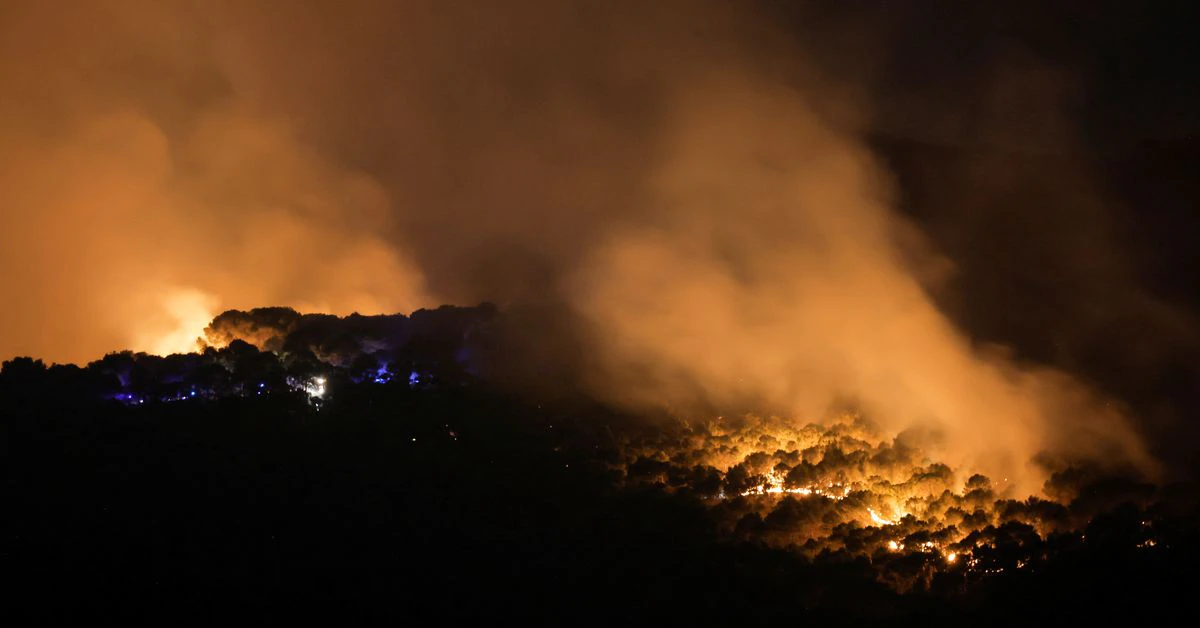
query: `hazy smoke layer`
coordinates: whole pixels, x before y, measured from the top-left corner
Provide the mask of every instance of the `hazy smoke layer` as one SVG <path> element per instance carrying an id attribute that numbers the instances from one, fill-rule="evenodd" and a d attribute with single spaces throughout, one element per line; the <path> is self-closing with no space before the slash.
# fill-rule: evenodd
<path id="1" fill-rule="evenodd" d="M 56 360 L 86 360 L 121 347 L 158 351 L 188 350 L 211 316 L 232 305 L 278 303 L 331 312 L 405 310 L 421 304 L 419 278 L 407 259 L 381 235 L 393 218 L 388 195 L 373 178 L 353 168 L 334 163 L 299 138 L 284 112 L 258 110 L 231 85 L 229 64 L 218 55 L 217 33 L 196 13 L 154 2 L 79 2 L 72 6 L 6 2 L 0 21 L 0 92 L 0 247 L 3 338 L 0 353 L 32 353 Z"/>
<path id="2" fill-rule="evenodd" d="M 753 399 L 812 419 L 836 399 L 855 398 L 892 429 L 926 424 L 952 456 L 1018 483 L 1037 479 L 1026 462 L 1044 446 L 1071 445 L 1085 454 L 1121 442 L 1112 453 L 1144 463 L 1139 447 L 1119 418 L 1063 375 L 1020 369 L 999 356 L 984 356 L 938 312 L 911 266 L 913 231 L 889 210 L 889 183 L 857 135 L 866 109 L 850 80 L 823 80 L 791 41 L 748 8 L 722 2 L 155 2 L 5 3 L 0 21 L 0 235 L 3 353 L 33 353 L 57 360 L 83 360 L 119 346 L 171 351 L 221 308 L 278 304 L 337 313 L 403 311 L 434 302 L 563 300 L 586 321 L 597 358 L 586 372 L 596 388 L 623 402 L 681 405 Z"/>
<path id="3" fill-rule="evenodd" d="M 1042 448 L 1070 444 L 1077 453 L 1100 454 L 1103 443 L 1124 442 L 1136 457 L 1143 456 L 1118 415 L 1061 374 L 1018 368 L 999 355 L 987 355 L 975 348 L 938 312 L 898 248 L 905 228 L 886 208 L 886 188 L 866 151 L 849 136 L 829 130 L 793 93 L 740 84 L 714 85 L 673 121 L 665 162 L 648 182 L 646 196 L 651 218 L 615 228 L 582 269 L 575 293 L 582 311 L 601 331 L 610 361 L 602 375 L 617 378 L 619 395 L 642 402 L 686 404 L 698 394 L 718 403 L 763 399 L 796 416 L 819 417 L 840 397 L 853 397 L 874 417 L 896 431 L 913 425 L 930 428 L 939 460 L 976 465 L 1031 488 L 1041 473 L 1024 465 Z"/>

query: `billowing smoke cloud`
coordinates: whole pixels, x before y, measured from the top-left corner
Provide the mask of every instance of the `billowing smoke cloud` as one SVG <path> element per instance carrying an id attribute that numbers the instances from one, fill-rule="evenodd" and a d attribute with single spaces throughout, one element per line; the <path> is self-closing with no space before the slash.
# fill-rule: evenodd
<path id="1" fill-rule="evenodd" d="M 593 358 L 583 371 L 593 388 L 623 403 L 678 406 L 755 401 L 810 419 L 836 399 L 853 398 L 888 428 L 924 425 L 957 461 L 1029 486 L 1039 477 L 1027 462 L 1047 445 L 1147 464 L 1130 430 L 1113 410 L 1063 374 L 1027 369 L 976 347 L 937 309 L 911 260 L 929 259 L 913 229 L 892 211 L 892 185 L 860 138 L 868 104 L 856 98 L 853 78 L 831 82 L 785 34 L 748 8 L 717 2 L 525 2 L 290 3 L 85 2 L 72 9 L 11 2 L 2 19 L 0 77 L 0 141 L 0 255 L 4 255 L 3 353 L 24 352 L 77 361 L 130 343 L 157 350 L 160 338 L 184 338 L 201 311 L 275 304 L 337 313 L 399 311 L 439 301 L 561 302 L 584 322 Z"/>
<path id="2" fill-rule="evenodd" d="M 615 389 L 644 402 L 686 403 L 696 393 L 727 407 L 741 400 L 766 400 L 790 415 L 820 417 L 835 399 L 849 397 L 894 431 L 918 424 L 931 428 L 940 461 L 973 465 L 1033 488 L 1041 472 L 1026 465 L 1041 448 L 1065 445 L 1088 455 L 1131 453 L 1139 464 L 1148 462 L 1117 413 L 1061 373 L 1018 367 L 997 351 L 976 348 L 940 313 L 913 271 L 901 246 L 908 228 L 887 208 L 887 183 L 865 148 L 851 137 L 830 129 L 793 93 L 735 84 L 703 91 L 711 95 L 674 120 L 668 158 L 646 187 L 651 218 L 616 228 L 582 270 L 576 293 L 582 311 L 601 331 L 610 361 L 604 375 L 627 374 Z M 1113 441 L 1132 446 L 1126 452 L 1103 450 Z"/>
<path id="3" fill-rule="evenodd" d="M 201 23 L 182 7 L 118 2 L 80 3 L 71 9 L 28 3 L 6 4 L 0 86 L 7 96 L 0 106 L 0 205 L 0 248 L 5 270 L 0 284 L 7 306 L 0 312 L 4 353 L 32 353 L 56 360 L 86 360 L 122 347 L 163 352 L 194 350 L 198 330 L 226 305 L 282 302 L 305 308 L 337 312 L 410 309 L 423 303 L 419 276 L 407 258 L 379 235 L 392 218 L 387 193 L 369 175 L 331 161 L 303 142 L 280 112 L 259 112 L 231 89 Z"/>

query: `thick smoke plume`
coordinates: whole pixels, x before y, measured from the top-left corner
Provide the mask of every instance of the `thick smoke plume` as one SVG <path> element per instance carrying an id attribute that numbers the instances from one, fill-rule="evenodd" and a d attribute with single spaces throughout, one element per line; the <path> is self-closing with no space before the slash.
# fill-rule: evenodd
<path id="1" fill-rule="evenodd" d="M 6 95 L 0 107 L 0 246 L 4 269 L 0 289 L 8 306 L 3 309 L 4 353 L 30 352 L 56 360 L 84 361 L 107 351 L 126 347 L 161 352 L 194 350 L 197 333 L 226 304 L 281 302 L 331 312 L 407 310 L 421 304 L 419 278 L 408 260 L 380 235 L 392 219 L 386 192 L 369 175 L 335 163 L 299 138 L 282 113 L 258 110 L 230 84 L 234 60 L 220 59 L 215 25 L 206 23 L 198 5 L 126 2 L 72 3 L 72 7 L 5 2 L 0 60 L 0 88 Z"/>
<path id="2" fill-rule="evenodd" d="M 902 249 L 910 228 L 888 210 L 886 181 L 866 150 L 852 136 L 829 129 L 797 95 L 749 85 L 720 85 L 701 92 L 671 130 L 666 149 L 670 155 L 646 185 L 650 218 L 619 226 L 582 269 L 575 296 L 610 348 L 604 377 L 626 375 L 615 389 L 642 402 L 686 403 L 696 394 L 727 407 L 741 400 L 764 400 L 789 416 L 822 417 L 837 398 L 851 397 L 870 415 L 896 431 L 915 425 L 928 429 L 938 459 L 996 472 L 1030 490 L 1041 473 L 1027 465 L 1041 448 L 1070 444 L 1081 454 L 1133 454 L 1136 463 L 1148 462 L 1136 446 L 1123 452 L 1103 450 L 1104 444 L 1135 442 L 1116 412 L 1061 373 L 1016 366 L 998 351 L 973 346 L 934 305 Z"/>
<path id="3" fill-rule="evenodd" d="M 580 369 L 594 390 L 630 405 L 721 406 L 752 402 L 808 421 L 848 398 L 894 432 L 918 425 L 947 459 L 1033 489 L 1043 475 L 1029 461 L 1044 449 L 1149 465 L 1135 437 L 1115 410 L 1064 374 L 1018 366 L 998 351 L 979 349 L 942 314 L 928 295 L 921 237 L 893 211 L 892 184 L 861 138 L 870 112 L 850 77 L 832 81 L 793 40 L 752 9 L 719 2 L 529 2 L 437 2 L 153 2 L 7 3 L 0 16 L 0 252 L 5 267 L 2 353 L 34 353 L 56 360 L 83 360 L 117 347 L 178 351 L 202 321 L 227 308 L 275 304 L 335 313 L 407 311 L 436 302 L 558 302 L 581 319 L 591 360 Z"/>

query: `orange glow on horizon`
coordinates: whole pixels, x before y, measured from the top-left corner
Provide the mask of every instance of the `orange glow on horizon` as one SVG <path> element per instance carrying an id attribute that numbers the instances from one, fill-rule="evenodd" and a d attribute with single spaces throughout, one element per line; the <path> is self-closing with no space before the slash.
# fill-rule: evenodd
<path id="1" fill-rule="evenodd" d="M 203 331 L 217 313 L 217 298 L 196 288 L 172 288 L 167 290 L 158 305 L 159 315 L 154 321 L 147 322 L 137 333 L 132 343 L 132 349 L 158 355 L 194 352 L 198 350 L 198 341 L 203 335 Z"/>

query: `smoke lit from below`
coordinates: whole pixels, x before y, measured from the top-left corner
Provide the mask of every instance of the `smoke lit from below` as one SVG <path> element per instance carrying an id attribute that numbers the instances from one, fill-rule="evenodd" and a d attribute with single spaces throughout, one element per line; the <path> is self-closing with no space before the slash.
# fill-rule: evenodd
<path id="1" fill-rule="evenodd" d="M 766 26 L 717 4 L 582 3 L 577 8 L 533 0 L 499 8 L 400 3 L 382 20 L 378 6 L 349 2 L 334 11 L 250 6 L 199 12 L 168 2 L 142 12 L 115 2 L 98 15 L 90 2 L 73 12 L 32 8 L 0 27 L 0 43 L 22 52 L 0 58 L 0 115 L 0 293 L 10 305 L 0 312 L 0 352 L 82 363 L 125 347 L 159 353 L 189 350 L 215 312 L 275 305 L 331 314 L 408 312 L 446 302 L 517 304 L 524 297 L 560 304 L 581 322 L 575 345 L 587 347 L 581 366 L 590 393 L 628 407 L 689 413 L 716 406 L 764 406 L 801 425 L 825 418 L 831 406 L 849 399 L 888 433 L 919 432 L 932 456 L 1037 491 L 1046 472 L 1032 461 L 1042 455 L 1095 458 L 1145 469 L 1153 466 L 1118 408 L 1068 375 L 1022 364 L 975 345 L 933 302 L 917 259 L 937 258 L 895 210 L 895 189 L 862 137 L 860 107 L 842 86 L 824 84 L 791 45 L 777 45 Z"/>
<path id="2" fill-rule="evenodd" d="M 217 298 L 196 289 L 178 288 L 165 290 L 161 304 L 162 317 L 153 323 L 148 323 L 140 329 L 130 349 L 158 355 L 195 352 L 198 348 L 198 339 L 202 337 L 203 330 L 216 314 Z"/>
<path id="3" fill-rule="evenodd" d="M 649 220 L 619 225 L 576 275 L 572 287 L 582 316 L 594 324 L 605 365 L 596 380 L 607 393 L 634 405 L 670 407 L 686 412 L 698 402 L 727 408 L 749 403 L 802 423 L 820 420 L 847 400 L 892 434 L 917 429 L 934 460 L 1008 479 L 1027 495 L 1037 493 L 1047 472 L 1033 461 L 1046 451 L 1153 469 L 1133 430 L 1112 406 L 1063 373 L 1014 363 L 1002 353 L 975 346 L 937 308 L 920 279 L 902 239 L 912 228 L 888 208 L 889 182 L 870 154 L 854 137 L 827 126 L 792 92 L 737 82 L 719 84 L 691 101 L 672 128 L 663 167 L 648 179 Z"/>

